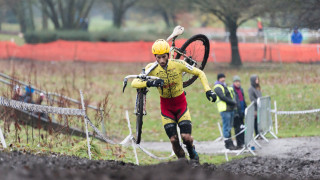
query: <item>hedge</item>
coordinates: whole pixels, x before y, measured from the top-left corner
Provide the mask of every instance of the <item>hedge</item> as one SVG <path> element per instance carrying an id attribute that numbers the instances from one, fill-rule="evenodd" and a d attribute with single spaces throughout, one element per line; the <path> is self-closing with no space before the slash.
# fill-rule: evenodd
<path id="1" fill-rule="evenodd" d="M 48 31 L 37 31 L 27 32 L 24 34 L 25 42 L 30 44 L 43 43 L 50 42 L 58 40 L 77 41 L 90 41 L 97 42 L 95 41 L 110 42 L 119 42 L 142 41 L 153 41 L 160 38 L 165 38 L 170 35 L 171 31 L 159 32 L 150 30 L 145 32 L 138 31 L 122 30 L 112 28 L 102 32 L 90 32 L 78 30 L 70 30 Z"/>

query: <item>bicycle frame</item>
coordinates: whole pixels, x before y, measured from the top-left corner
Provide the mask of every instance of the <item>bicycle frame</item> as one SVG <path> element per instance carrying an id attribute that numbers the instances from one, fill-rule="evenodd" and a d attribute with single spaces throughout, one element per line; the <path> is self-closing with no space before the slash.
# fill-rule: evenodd
<path id="1" fill-rule="evenodd" d="M 138 78 L 144 80 L 155 80 L 160 78 L 153 76 L 147 76 L 158 64 L 156 61 L 147 71 L 147 72 L 143 69 L 141 74 L 139 75 L 129 75 L 124 78 L 123 85 L 123 92 L 124 92 L 127 85 L 127 82 L 129 78 Z M 139 93 L 143 93 L 143 115 L 145 115 L 147 114 L 146 109 L 146 96 L 148 92 L 148 89 L 146 88 L 140 88 L 142 89 L 137 89 L 137 91 L 135 107 L 134 113 L 137 115 L 138 115 L 137 109 L 139 101 L 138 102 Z"/>
<path id="2" fill-rule="evenodd" d="M 138 97 L 139 97 L 139 93 L 143 93 L 143 115 L 146 115 L 147 114 L 146 109 L 146 96 L 149 91 L 147 88 L 143 88 L 141 89 L 137 89 L 136 101 L 135 105 L 134 114 L 137 115 L 138 115 L 137 108 L 139 106 L 139 102 Z"/>

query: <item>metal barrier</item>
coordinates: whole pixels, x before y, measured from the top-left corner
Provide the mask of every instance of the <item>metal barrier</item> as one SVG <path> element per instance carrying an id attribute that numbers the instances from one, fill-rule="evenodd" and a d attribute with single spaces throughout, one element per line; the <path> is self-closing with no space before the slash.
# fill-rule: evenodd
<path id="1" fill-rule="evenodd" d="M 0 127 L 0 139 L 3 146 L 3 148 L 7 148 L 7 146 L 1 129 Z"/>
<path id="2" fill-rule="evenodd" d="M 251 143 L 254 142 L 257 146 L 262 147 L 255 141 L 254 136 L 254 123 L 255 113 L 254 102 L 253 102 L 246 108 L 245 113 L 245 128 L 244 141 L 244 145 L 243 149 L 236 155 L 239 155 L 246 151 L 248 151 L 254 155 L 256 155 L 251 148 Z"/>
<path id="3" fill-rule="evenodd" d="M 60 102 L 53 98 L 53 96 L 61 98 L 79 105 L 81 105 L 81 102 L 75 99 L 65 96 L 62 95 L 57 93 L 52 92 L 48 92 L 38 89 L 35 87 L 31 85 L 21 81 L 13 78 L 3 73 L 0 73 L 0 75 L 1 77 L 25 86 L 30 86 L 33 90 L 34 88 L 35 92 L 39 94 L 42 93 L 47 96 L 47 98 L 53 101 Z M 97 107 L 91 105 L 87 105 L 87 108 L 89 108 L 99 111 L 103 111 Z M 1 82 L 8 85 L 12 85 L 12 83 L 4 80 L 0 79 L 0 83 Z"/>
<path id="4" fill-rule="evenodd" d="M 74 103 L 74 104 L 81 105 L 81 102 L 77 100 L 60 94 L 52 92 L 47 92 L 39 89 L 33 86 L 22 81 L 16 79 L 3 73 L 0 73 L 0 77 L 4 78 L 5 79 L 0 79 L 0 82 L 9 86 L 13 86 L 14 84 L 13 82 L 24 86 L 28 86 L 34 89 L 35 93 L 39 93 L 37 94 L 43 93 L 50 102 L 53 103 L 53 102 L 60 103 L 61 99 Z M 101 125 L 102 131 L 105 135 L 106 132 L 104 122 L 103 111 L 104 110 L 100 108 L 100 110 L 98 107 L 87 104 L 86 107 L 94 110 L 98 112 L 99 110 L 99 114 L 101 119 Z M 53 120 L 56 117 L 52 116 Z M 58 101 L 55 97 L 59 98 Z M 8 80 L 3 80 L 6 79 Z M 6 81 L 9 80 L 11 81 Z"/>
<path id="5" fill-rule="evenodd" d="M 249 146 L 249 144 L 252 140 L 254 136 L 254 107 L 254 103 L 252 103 L 246 108 L 245 113 L 245 124 L 246 130 L 244 136 L 244 144 L 245 146 Z"/>
<path id="6" fill-rule="evenodd" d="M 271 97 L 269 96 L 264 96 L 266 97 L 262 97 L 258 98 L 257 103 L 257 111 L 258 125 L 258 129 L 259 133 L 255 138 L 255 139 L 259 137 L 263 138 L 265 141 L 269 142 L 269 140 L 264 136 L 268 133 L 270 133 L 274 138 L 278 139 L 276 135 L 273 133 L 272 129 L 273 125 L 271 111 Z"/>

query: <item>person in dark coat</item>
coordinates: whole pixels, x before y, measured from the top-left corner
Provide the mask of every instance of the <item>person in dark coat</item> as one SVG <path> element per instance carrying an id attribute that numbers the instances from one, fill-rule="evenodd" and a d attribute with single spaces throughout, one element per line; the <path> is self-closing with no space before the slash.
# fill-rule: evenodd
<path id="1" fill-rule="evenodd" d="M 237 104 L 237 109 L 235 110 L 234 121 L 234 125 L 233 123 L 235 134 L 241 133 L 237 136 L 236 137 L 237 145 L 237 149 L 241 149 L 243 147 L 244 143 L 244 132 L 240 133 L 244 128 L 244 122 L 245 110 L 247 106 L 245 100 L 244 92 L 242 87 L 241 86 L 241 80 L 239 76 L 234 76 L 233 79 L 233 83 L 232 87 L 234 91 Z"/>
<path id="2" fill-rule="evenodd" d="M 252 75 L 250 78 L 251 86 L 248 91 L 249 97 L 252 103 L 253 102 L 254 102 L 255 112 L 255 121 L 254 126 L 256 135 L 260 133 L 258 131 L 257 116 L 257 99 L 260 97 L 262 97 L 260 82 L 259 77 L 256 75 Z"/>

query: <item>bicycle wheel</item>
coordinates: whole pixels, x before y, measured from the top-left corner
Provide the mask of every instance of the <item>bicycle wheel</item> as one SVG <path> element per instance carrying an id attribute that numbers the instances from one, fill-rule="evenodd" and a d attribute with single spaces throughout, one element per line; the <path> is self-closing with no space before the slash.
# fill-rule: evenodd
<path id="1" fill-rule="evenodd" d="M 143 106 L 144 102 L 142 101 L 144 101 L 143 94 L 144 94 L 142 89 L 140 89 L 139 91 L 138 89 L 137 108 L 137 112 L 136 117 L 137 115 L 136 122 L 136 143 L 139 144 L 140 144 L 141 140 L 142 129 L 143 121 Z"/>
<path id="2" fill-rule="evenodd" d="M 196 64 L 191 61 L 188 61 L 185 57 L 178 53 L 177 54 L 175 58 L 176 59 L 182 59 L 192 66 L 196 67 L 202 70 L 203 70 L 207 62 L 207 61 L 209 54 L 210 48 L 210 44 L 208 39 L 205 35 L 201 34 L 198 34 L 193 36 L 184 43 L 180 49 L 186 56 L 191 58 L 192 60 L 196 61 Z M 197 78 L 198 77 L 187 73 L 183 75 L 183 87 L 187 87 L 193 83 Z"/>

